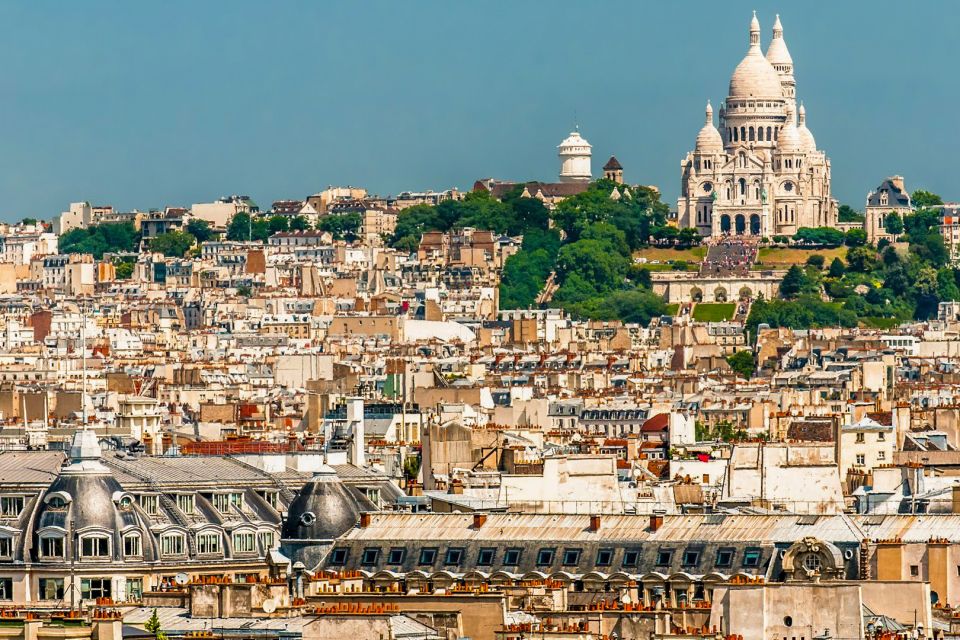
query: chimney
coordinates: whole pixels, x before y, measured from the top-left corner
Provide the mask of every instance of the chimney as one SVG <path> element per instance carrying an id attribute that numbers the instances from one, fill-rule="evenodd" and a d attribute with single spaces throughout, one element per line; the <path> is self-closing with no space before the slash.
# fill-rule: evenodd
<path id="1" fill-rule="evenodd" d="M 370 525 L 371 521 L 371 513 L 367 512 L 361 512 L 360 517 L 359 526 L 362 528 L 366 528 Z"/>
<path id="2" fill-rule="evenodd" d="M 902 192 L 905 191 L 904 181 L 903 177 L 899 175 L 895 175 L 890 177 L 890 182 L 897 188 Z"/>
<path id="3" fill-rule="evenodd" d="M 663 517 L 665 512 L 662 510 L 655 510 L 650 516 L 649 527 L 651 532 L 656 532 L 662 526 L 663 522 Z"/>
<path id="4" fill-rule="evenodd" d="M 596 532 L 600 530 L 601 522 L 601 518 L 599 514 L 595 514 L 590 516 L 590 520 L 589 531 Z"/>
<path id="5" fill-rule="evenodd" d="M 487 519 L 487 513 L 473 513 L 473 529 L 480 529 L 485 523 Z"/>

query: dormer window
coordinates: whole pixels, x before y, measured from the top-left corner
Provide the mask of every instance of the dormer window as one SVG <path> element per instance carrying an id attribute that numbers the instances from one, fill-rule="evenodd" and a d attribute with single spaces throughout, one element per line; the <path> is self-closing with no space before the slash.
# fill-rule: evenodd
<path id="1" fill-rule="evenodd" d="M 64 558 L 64 538 L 61 536 L 45 536 L 40 538 L 40 555 L 44 558 Z"/>
<path id="2" fill-rule="evenodd" d="M 202 533 L 197 536 L 197 550 L 198 554 L 218 554 L 222 553 L 221 536 L 217 533 Z"/>
<path id="3" fill-rule="evenodd" d="M 0 499 L 0 516 L 7 517 L 18 517 L 23 510 L 24 502 L 24 496 L 2 496 Z"/>
<path id="4" fill-rule="evenodd" d="M 13 553 L 13 537 L 5 536 L 0 538 L 0 558 L 7 559 L 11 558 Z"/>
<path id="5" fill-rule="evenodd" d="M 142 556 L 142 546 L 140 534 L 128 534 L 123 537 L 124 557 L 138 557 Z"/>
<path id="6" fill-rule="evenodd" d="M 883 205 L 887 205 L 888 203 L 888 193 L 886 190 L 882 190 L 880 194 L 880 204 Z"/>
<path id="7" fill-rule="evenodd" d="M 138 501 L 142 509 L 149 515 L 157 515 L 159 506 L 159 496 L 150 494 L 152 495 L 138 495 Z"/>
<path id="8" fill-rule="evenodd" d="M 92 535 L 81 538 L 80 553 L 81 557 L 86 558 L 107 558 L 110 554 L 110 538 L 104 535 Z"/>
<path id="9" fill-rule="evenodd" d="M 62 510 L 67 508 L 67 502 L 62 496 L 56 495 L 47 500 L 47 504 L 50 509 L 57 510 Z"/>

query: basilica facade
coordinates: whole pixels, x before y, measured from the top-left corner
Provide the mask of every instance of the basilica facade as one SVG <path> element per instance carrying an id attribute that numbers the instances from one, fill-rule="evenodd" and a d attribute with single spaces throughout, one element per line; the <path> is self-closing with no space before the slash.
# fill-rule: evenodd
<path id="1" fill-rule="evenodd" d="M 813 135 L 807 127 L 804 105 L 797 103 L 792 60 L 785 41 L 779 15 L 774 23 L 773 36 L 765 54 L 761 51 L 759 23 L 755 14 L 750 24 L 748 52 L 730 78 L 728 97 L 719 109 L 719 128 L 715 126 L 712 106 L 707 102 L 704 124 L 697 137 L 695 149 L 687 154 L 681 164 L 681 194 L 678 200 L 678 221 L 681 227 L 695 227 L 702 236 L 747 235 L 762 237 L 791 236 L 801 227 L 834 226 L 837 221 L 837 204 L 831 195 L 830 161 L 822 150 L 818 150 Z"/>

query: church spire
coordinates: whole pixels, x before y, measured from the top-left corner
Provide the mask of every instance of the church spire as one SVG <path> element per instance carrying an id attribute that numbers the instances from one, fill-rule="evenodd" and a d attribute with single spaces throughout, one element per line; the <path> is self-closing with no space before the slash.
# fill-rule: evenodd
<path id="1" fill-rule="evenodd" d="M 713 124 L 713 109 L 709 100 L 708 100 L 706 105 L 705 112 L 705 124 Z"/>
<path id="2" fill-rule="evenodd" d="M 756 15 L 756 11 L 754 10 L 750 26 L 749 37 L 750 47 L 759 46 L 760 36 L 760 26 Z"/>

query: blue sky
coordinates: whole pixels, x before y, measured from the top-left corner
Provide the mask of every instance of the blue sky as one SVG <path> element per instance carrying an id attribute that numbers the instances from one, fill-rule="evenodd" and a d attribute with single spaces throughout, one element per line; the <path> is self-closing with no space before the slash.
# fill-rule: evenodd
<path id="1" fill-rule="evenodd" d="M 829 2 L 535 2 L 250 2 L 246 1 L 62 2 L 0 1 L 0 218 L 51 217 L 77 199 L 112 204 L 123 209 L 186 205 L 233 193 L 247 193 L 266 206 L 274 199 L 304 197 L 331 184 L 362 185 L 377 193 L 470 186 L 477 177 L 554 180 L 558 167 L 555 147 L 576 122 L 594 147 L 594 173 L 612 152 L 622 161 L 629 181 L 659 185 L 668 202 L 676 200 L 680 161 L 699 131 L 707 98 L 717 106 L 725 96 L 730 74 L 745 52 L 751 8 L 758 10 L 765 47 L 775 13 L 780 11 L 810 129 L 832 160 L 834 195 L 859 209 L 866 193 L 891 172 L 904 174 L 909 189 L 923 187 L 960 200 L 955 157 L 960 141 L 956 112 L 960 97 L 954 27 L 960 17 L 960 3 Z"/>

